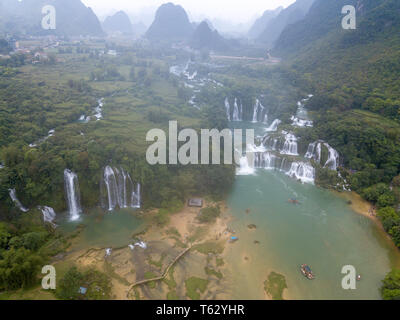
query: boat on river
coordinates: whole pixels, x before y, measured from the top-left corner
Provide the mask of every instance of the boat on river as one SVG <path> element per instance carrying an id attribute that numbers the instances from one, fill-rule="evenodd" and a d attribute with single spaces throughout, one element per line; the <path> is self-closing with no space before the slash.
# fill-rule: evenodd
<path id="1" fill-rule="evenodd" d="M 301 266 L 301 271 L 304 276 L 310 280 L 311 280 L 315 279 L 315 275 L 313 273 L 311 269 L 308 265 L 304 264 L 302 265 Z"/>

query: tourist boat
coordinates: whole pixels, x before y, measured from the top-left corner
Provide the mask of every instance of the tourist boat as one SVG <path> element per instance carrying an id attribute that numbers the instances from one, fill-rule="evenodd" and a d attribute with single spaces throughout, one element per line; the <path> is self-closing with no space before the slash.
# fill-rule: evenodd
<path id="1" fill-rule="evenodd" d="M 302 265 L 301 266 L 301 271 L 304 276 L 310 280 L 313 280 L 315 277 L 311 269 L 308 265 L 304 264 Z"/>

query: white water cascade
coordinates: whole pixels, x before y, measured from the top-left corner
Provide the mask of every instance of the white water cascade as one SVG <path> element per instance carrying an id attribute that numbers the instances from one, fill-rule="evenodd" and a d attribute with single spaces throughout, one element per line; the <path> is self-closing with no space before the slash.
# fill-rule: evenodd
<path id="1" fill-rule="evenodd" d="M 281 120 L 277 119 L 275 119 L 272 124 L 271 124 L 269 128 L 266 129 L 267 132 L 273 132 L 278 130 L 278 126 L 281 124 Z"/>
<path id="2" fill-rule="evenodd" d="M 287 175 L 298 180 L 299 180 L 304 183 L 313 183 L 315 178 L 315 170 L 309 163 L 299 162 L 293 162 L 290 169 L 287 173 Z"/>
<path id="3" fill-rule="evenodd" d="M 228 121 L 231 121 L 231 117 L 230 112 L 231 108 L 230 106 L 228 97 L 226 97 L 225 100 L 225 107 Z"/>
<path id="4" fill-rule="evenodd" d="M 304 103 L 308 101 L 312 96 L 313 95 L 309 95 L 309 97 L 298 102 L 297 104 L 298 108 L 296 114 L 296 115 L 291 117 L 292 122 L 292 126 L 301 127 L 313 127 L 313 121 L 309 119 L 307 110 L 305 107 Z"/>
<path id="5" fill-rule="evenodd" d="M 249 161 L 249 156 L 252 156 L 252 154 L 248 154 L 243 156 L 240 159 L 240 165 L 236 172 L 236 175 L 253 175 L 255 172 L 254 165 L 251 165 L 248 163 L 252 161 Z"/>
<path id="6" fill-rule="evenodd" d="M 235 98 L 234 102 L 233 119 L 231 120 L 236 121 L 242 121 L 242 117 L 241 119 L 242 113 L 242 104 L 239 110 L 238 102 L 237 98 Z"/>
<path id="7" fill-rule="evenodd" d="M 294 161 L 294 162 L 285 156 L 278 156 L 272 152 L 267 151 L 265 152 L 248 152 L 246 156 L 242 157 L 240 161 L 240 167 L 237 171 L 236 175 L 251 175 L 255 174 L 255 169 L 276 170 L 282 172 L 286 174 L 292 178 L 299 180 L 303 183 L 309 183 L 313 184 L 315 179 L 315 170 L 310 163 L 303 162 L 299 161 Z"/>
<path id="8" fill-rule="evenodd" d="M 9 193 L 10 197 L 16 206 L 17 207 L 23 212 L 27 212 L 30 210 L 26 208 L 21 204 L 21 203 L 17 197 L 15 189 L 9 189 Z"/>
<path id="9" fill-rule="evenodd" d="M 80 200 L 80 195 L 78 178 L 76 174 L 69 169 L 65 169 L 64 174 L 64 183 L 68 209 L 71 221 L 75 221 L 79 219 L 82 212 Z"/>
<path id="10" fill-rule="evenodd" d="M 253 118 L 252 122 L 255 123 L 257 123 L 262 116 L 262 114 L 265 108 L 257 98 L 256 100 L 253 111 Z M 268 116 L 265 120 L 265 116 L 264 119 L 264 123 L 267 118 L 268 120 Z"/>
<path id="11" fill-rule="evenodd" d="M 324 142 L 324 146 L 328 149 L 328 153 L 329 153 L 328 159 L 324 166 L 325 167 L 330 168 L 328 169 L 332 170 L 336 171 L 339 163 L 339 153 L 328 144 Z"/>
<path id="12" fill-rule="evenodd" d="M 98 121 L 103 118 L 102 109 L 104 105 L 104 98 L 102 98 L 98 100 L 98 104 L 94 111 L 95 111 L 94 117 L 98 120 L 96 121 Z"/>
<path id="13" fill-rule="evenodd" d="M 43 216 L 44 222 L 47 222 L 55 226 L 54 221 L 56 217 L 56 214 L 53 208 L 45 206 L 41 206 L 37 208 L 42 212 Z"/>
<path id="14" fill-rule="evenodd" d="M 325 168 L 329 168 L 331 170 L 336 171 L 338 167 L 340 158 L 338 152 L 327 143 L 323 141 L 316 141 L 314 142 L 309 144 L 308 149 L 305 155 L 305 158 L 309 159 L 313 159 L 315 161 L 320 164 L 322 160 L 321 157 L 322 150 L 322 146 L 326 147 L 326 148 L 328 152 L 328 158 L 324 165 Z"/>
<path id="15" fill-rule="evenodd" d="M 140 208 L 141 204 L 141 188 L 140 184 L 134 184 L 129 174 L 125 172 L 125 170 L 121 168 L 119 169 L 108 166 L 104 168 L 103 182 L 104 182 L 107 195 L 108 209 L 110 211 L 114 210 L 117 206 L 121 209 L 130 207 L 135 208 Z"/>
<path id="16" fill-rule="evenodd" d="M 305 155 L 305 158 L 310 159 L 312 159 L 318 163 L 322 162 L 321 161 L 321 155 L 322 147 L 321 142 L 317 141 L 316 142 L 310 143 L 308 147 L 307 151 Z"/>
<path id="17" fill-rule="evenodd" d="M 285 141 L 280 153 L 282 154 L 289 155 L 298 156 L 298 150 L 297 137 L 290 133 L 285 133 Z"/>

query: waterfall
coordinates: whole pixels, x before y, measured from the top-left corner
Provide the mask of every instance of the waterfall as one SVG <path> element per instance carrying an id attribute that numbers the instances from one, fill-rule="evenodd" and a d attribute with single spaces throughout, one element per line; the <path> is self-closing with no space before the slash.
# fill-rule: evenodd
<path id="1" fill-rule="evenodd" d="M 26 208 L 21 204 L 21 203 L 17 197 L 15 189 L 8 189 L 10 197 L 16 206 L 17 207 L 22 211 L 24 212 L 28 212 L 30 210 Z"/>
<path id="2" fill-rule="evenodd" d="M 262 153 L 256 153 L 255 155 L 255 159 L 254 164 L 255 168 L 261 168 L 270 170 L 277 169 L 278 169 L 279 163 L 280 159 L 282 158 L 277 157 L 269 152 L 264 152 Z"/>
<path id="3" fill-rule="evenodd" d="M 104 170 L 104 183 L 106 187 L 108 204 L 108 210 L 110 211 L 114 210 L 117 206 L 121 209 L 130 207 L 135 208 L 141 208 L 141 187 L 139 183 L 134 184 L 129 174 L 122 168 L 119 169 L 108 166 Z"/>
<path id="4" fill-rule="evenodd" d="M 292 122 L 292 126 L 303 127 L 313 127 L 313 121 L 310 120 L 306 120 L 298 118 L 294 116 L 291 117 Z"/>
<path id="5" fill-rule="evenodd" d="M 117 184 L 117 182 L 114 171 L 113 170 L 110 166 L 107 166 L 104 171 L 104 182 L 106 186 L 108 198 L 108 210 L 110 211 L 114 210 L 117 205 L 118 200 L 119 196 Z"/>
<path id="6" fill-rule="evenodd" d="M 228 121 L 231 121 L 230 110 L 230 106 L 228 97 L 226 97 L 225 100 L 225 107 Z"/>
<path id="7" fill-rule="evenodd" d="M 309 119 L 307 110 L 302 102 L 306 102 L 311 98 L 307 98 L 300 101 L 297 104 L 298 108 L 296 114 L 296 115 L 291 117 L 292 122 L 292 126 L 303 127 L 313 127 L 313 121 Z"/>
<path id="8" fill-rule="evenodd" d="M 258 120 L 262 114 L 263 110 L 265 109 L 263 105 L 262 105 L 258 99 L 257 98 L 254 107 L 253 114 L 253 118 L 252 122 L 254 123 L 258 122 Z M 265 122 L 265 117 L 264 120 Z"/>
<path id="9" fill-rule="evenodd" d="M 315 170 L 310 164 L 302 162 L 293 162 L 290 169 L 287 173 L 287 175 L 298 180 L 299 180 L 304 183 L 313 183 L 315 178 Z"/>
<path id="10" fill-rule="evenodd" d="M 267 132 L 270 132 L 277 131 L 279 125 L 281 124 L 281 120 L 277 119 L 275 119 L 272 124 L 271 124 L 269 128 L 266 129 Z"/>
<path id="11" fill-rule="evenodd" d="M 95 113 L 94 116 L 97 120 L 97 121 L 103 118 L 102 111 L 102 109 L 104 105 L 104 98 L 102 98 L 98 100 L 98 105 L 95 109 Z"/>
<path id="12" fill-rule="evenodd" d="M 297 156 L 299 155 L 298 152 L 298 148 L 297 139 L 293 134 L 289 133 L 288 132 L 285 136 L 285 141 L 283 147 L 281 151 L 281 155 L 282 154 Z"/>
<path id="13" fill-rule="evenodd" d="M 309 159 L 313 159 L 318 163 L 320 163 L 321 159 L 321 142 L 315 141 L 317 142 L 310 143 L 307 150 L 306 155 L 305 153 L 305 158 Z"/>
<path id="14" fill-rule="evenodd" d="M 325 168 L 336 171 L 339 163 L 339 153 L 329 145 L 329 144 L 322 141 L 315 141 L 317 142 L 310 143 L 308 147 L 308 149 L 305 155 L 305 158 L 310 159 L 314 159 L 317 163 L 321 163 L 321 157 L 322 145 L 326 147 L 328 151 L 328 158 L 325 164 L 324 165 Z"/>
<path id="15" fill-rule="evenodd" d="M 253 156 L 250 154 L 243 156 L 240 159 L 240 166 L 237 170 L 236 175 L 250 175 L 254 174 L 255 170 L 254 171 L 254 166 L 250 166 L 248 156 Z"/>
<path id="16" fill-rule="evenodd" d="M 64 183 L 68 209 L 70 216 L 71 222 L 79 219 L 82 212 L 80 201 L 80 195 L 78 178 L 76 174 L 69 169 L 65 169 L 64 174 Z"/>
<path id="17" fill-rule="evenodd" d="M 234 121 L 241 121 L 241 115 L 243 111 L 242 108 L 242 104 L 241 107 L 240 111 L 239 108 L 237 98 L 235 98 L 234 103 L 233 120 Z"/>
<path id="18" fill-rule="evenodd" d="M 278 139 L 274 137 L 267 135 L 263 138 L 263 139 L 262 143 L 265 148 L 272 151 L 277 151 L 277 149 Z"/>
<path id="19" fill-rule="evenodd" d="M 53 208 L 45 206 L 41 206 L 43 207 L 38 207 L 38 209 L 42 212 L 43 216 L 44 222 L 48 222 L 54 225 L 54 221 L 56 217 L 56 214 Z"/>
<path id="20" fill-rule="evenodd" d="M 131 207 L 134 208 L 140 208 L 141 206 L 141 186 L 138 182 L 136 185 L 136 191 L 133 191 L 131 197 Z"/>
<path id="21" fill-rule="evenodd" d="M 324 146 L 328 149 L 329 154 L 328 159 L 324 166 L 325 167 L 330 168 L 328 169 L 332 170 L 336 171 L 338 166 L 339 160 L 339 153 L 328 144 L 324 142 Z"/>

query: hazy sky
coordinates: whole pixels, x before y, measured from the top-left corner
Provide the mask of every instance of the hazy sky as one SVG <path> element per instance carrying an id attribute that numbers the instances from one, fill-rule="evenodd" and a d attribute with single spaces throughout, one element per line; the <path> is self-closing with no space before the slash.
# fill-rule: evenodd
<path id="1" fill-rule="evenodd" d="M 174 1 L 162 0 L 82 0 L 86 5 L 91 7 L 99 16 L 103 16 L 114 10 L 124 10 L 133 13 L 140 12 L 143 8 L 157 7 L 166 2 L 172 2 L 180 5 L 185 8 L 194 19 L 199 19 L 206 16 L 212 19 L 230 20 L 239 23 L 245 23 L 252 19 L 257 15 L 260 16 L 266 9 L 273 9 L 283 5 L 285 7 L 296 1 L 294 0 L 178 0 Z"/>

